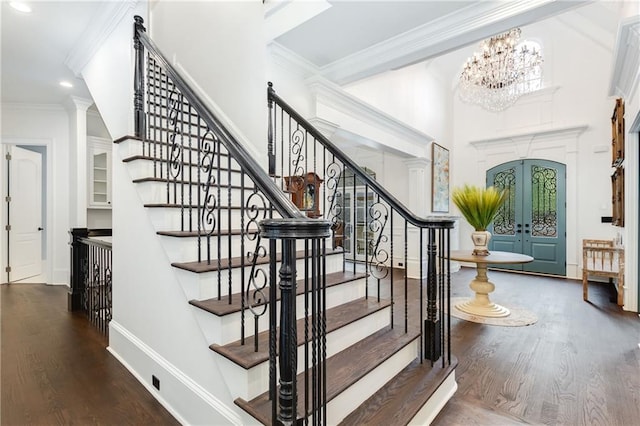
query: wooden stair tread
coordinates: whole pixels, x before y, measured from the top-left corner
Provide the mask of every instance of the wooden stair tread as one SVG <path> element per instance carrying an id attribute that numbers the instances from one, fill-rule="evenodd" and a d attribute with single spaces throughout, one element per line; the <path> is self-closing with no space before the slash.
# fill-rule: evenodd
<path id="1" fill-rule="evenodd" d="M 199 182 L 195 181 L 191 182 L 183 180 L 170 180 L 166 178 L 149 177 L 134 179 L 132 183 L 141 183 L 150 182 L 163 183 L 167 183 L 184 186 L 200 186 L 205 184 L 205 182 Z M 250 186 L 230 185 L 225 183 L 220 185 L 219 187 L 222 191 L 228 188 L 235 189 L 241 189 L 249 191 L 253 191 L 255 188 Z M 209 186 L 217 188 L 218 186 L 214 183 L 210 183 Z"/>
<path id="2" fill-rule="evenodd" d="M 432 368 L 430 361 L 425 360 L 421 364 L 419 358 L 415 360 L 382 387 L 373 395 L 347 416 L 339 425 L 346 426 L 371 425 L 407 425 L 435 392 L 444 381 L 455 369 L 458 363 L 457 359 L 453 355 L 449 366 L 442 367 L 441 362 L 435 362 Z"/>
<path id="3" fill-rule="evenodd" d="M 161 165 L 166 165 L 167 160 L 162 158 L 155 157 L 150 155 L 137 154 L 124 158 L 122 161 L 125 163 L 136 161 L 148 161 L 155 162 Z M 199 164 L 187 161 L 182 161 L 182 166 L 188 166 L 199 167 Z M 231 169 L 232 172 L 239 172 L 241 170 Z M 227 168 L 221 169 L 227 171 Z M 225 153 L 221 155 L 226 155 Z"/>
<path id="4" fill-rule="evenodd" d="M 180 208 L 197 210 L 199 208 L 203 207 L 196 204 L 187 204 L 183 205 L 174 203 L 149 203 L 144 205 L 145 208 L 165 208 L 178 209 Z M 220 211 L 231 210 L 240 210 L 244 208 L 240 206 L 220 206 Z M 268 208 L 257 207 L 251 209 L 255 210 L 264 211 L 268 211 Z M 244 209 L 248 210 L 247 208 Z"/>
<path id="5" fill-rule="evenodd" d="M 198 231 L 159 231 L 155 233 L 158 235 L 179 238 L 198 237 Z M 217 232 L 213 235 L 229 236 L 230 235 L 239 235 L 243 234 L 243 231 L 240 229 L 234 229 L 230 231 L 222 230 L 219 235 Z M 244 235 L 254 235 L 260 232 L 256 229 L 255 229 L 249 231 L 245 231 L 244 230 Z M 206 237 L 206 234 L 201 234 L 202 237 Z"/>
<path id="6" fill-rule="evenodd" d="M 114 143 L 118 144 L 127 140 L 134 140 L 146 144 L 154 145 L 159 146 L 170 147 L 173 145 L 165 141 L 158 141 L 146 139 L 135 137 L 124 137 L 117 139 Z M 195 151 L 199 151 L 197 146 L 181 145 L 181 147 L 186 150 Z M 215 156 L 220 156 L 227 157 L 229 154 L 225 151 L 220 152 L 216 152 Z M 154 159 L 154 157 L 145 156 L 144 154 L 139 155 L 143 157 L 149 157 L 146 159 Z M 194 135 L 190 135 L 191 137 L 196 136 Z"/>
<path id="7" fill-rule="evenodd" d="M 212 259 L 210 263 L 206 261 L 179 262 L 175 262 L 171 264 L 174 267 L 197 273 L 211 272 L 224 269 L 241 267 L 251 265 L 251 261 L 242 256 L 236 256 L 238 257 L 219 259 Z M 342 254 L 343 252 L 341 248 L 332 250 L 327 248 L 326 256 L 333 255 Z M 258 258 L 256 264 L 267 264 L 270 260 L 268 255 L 264 257 Z M 305 250 L 296 251 L 296 259 L 305 259 Z M 277 262 L 281 261 L 281 253 L 278 253 L 276 259 Z"/>
<path id="8" fill-rule="evenodd" d="M 407 334 L 402 330 L 386 327 L 327 359 L 326 370 L 332 373 L 327 375 L 327 403 L 392 356 L 408 344 L 419 337 L 419 330 L 410 330 Z M 268 391 L 249 401 L 238 397 L 234 402 L 259 421 L 266 425 L 271 424 L 271 403 Z M 297 375 L 298 387 L 298 413 L 304 412 L 305 389 L 303 383 L 305 373 L 303 372 Z"/>
<path id="9" fill-rule="evenodd" d="M 200 300 L 190 300 L 190 304 L 218 316 L 222 316 L 241 311 L 241 293 L 234 293 L 231 298 L 231 304 L 226 296 L 221 297 L 221 299 L 215 298 Z M 335 272 L 326 275 L 326 288 L 353 281 L 361 278 L 365 278 L 366 274 L 362 273 L 344 272 Z M 296 295 L 304 294 L 304 279 L 297 280 L 296 291 Z M 268 303 L 269 298 L 268 287 L 264 290 L 265 296 L 265 302 L 253 306 L 259 306 Z M 277 300 L 281 299 L 279 290 L 277 293 Z"/>
<path id="10" fill-rule="evenodd" d="M 251 368 L 269 359 L 269 331 L 267 330 L 258 334 L 258 338 L 259 352 L 254 351 L 254 336 L 247 337 L 243 346 L 239 340 L 223 346 L 215 344 L 210 345 L 211 349 L 235 363 L 246 369 Z M 390 301 L 385 299 L 379 302 L 372 298 L 368 299 L 363 297 L 326 310 L 326 330 L 327 334 L 351 323 L 387 307 L 390 306 Z M 298 346 L 303 345 L 305 340 L 305 319 L 303 318 L 297 320 L 297 336 Z"/>

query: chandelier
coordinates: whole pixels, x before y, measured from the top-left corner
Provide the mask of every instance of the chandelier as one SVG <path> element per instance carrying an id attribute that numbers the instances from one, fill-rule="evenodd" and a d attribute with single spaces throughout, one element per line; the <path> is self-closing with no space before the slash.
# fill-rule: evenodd
<path id="1" fill-rule="evenodd" d="M 496 112 L 501 111 L 514 104 L 519 97 L 539 88 L 541 83 L 541 69 L 542 57 L 538 49 L 528 47 L 526 43 L 518 44 L 521 32 L 519 28 L 515 28 L 505 33 L 497 35 L 481 43 L 482 52 L 476 52 L 466 62 L 460 78 L 459 95 L 461 100 L 468 103 L 477 104 L 490 111 Z"/>

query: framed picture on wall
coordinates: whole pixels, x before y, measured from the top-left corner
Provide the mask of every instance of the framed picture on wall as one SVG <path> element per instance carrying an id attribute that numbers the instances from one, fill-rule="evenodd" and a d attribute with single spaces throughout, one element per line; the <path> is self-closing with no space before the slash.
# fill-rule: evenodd
<path id="1" fill-rule="evenodd" d="M 432 212 L 440 212 L 449 213 L 449 151 L 443 147 L 434 142 L 432 145 L 432 201 L 431 208 Z"/>

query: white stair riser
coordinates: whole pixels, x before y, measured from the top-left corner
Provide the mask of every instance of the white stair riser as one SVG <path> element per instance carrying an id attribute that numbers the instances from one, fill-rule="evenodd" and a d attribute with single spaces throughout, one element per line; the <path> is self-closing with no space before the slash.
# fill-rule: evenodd
<path id="1" fill-rule="evenodd" d="M 187 262 L 210 259 L 215 264 L 218 258 L 218 237 L 215 232 L 208 241 L 207 235 L 202 235 L 198 242 L 198 237 L 177 237 L 161 235 L 162 243 L 170 262 Z M 245 264 L 249 263 L 258 242 L 258 236 L 254 233 L 242 235 L 220 235 L 220 259 L 245 256 Z M 260 245 L 268 249 L 268 241 L 262 238 L 260 240 Z"/>
<path id="2" fill-rule="evenodd" d="M 157 182 L 147 181 L 137 183 L 138 193 L 143 203 L 147 204 L 164 203 L 173 203 L 189 205 L 194 205 L 203 204 L 207 196 L 206 191 L 200 186 L 196 184 L 192 185 L 185 185 L 162 182 Z M 238 188 L 232 188 L 229 192 L 227 187 L 221 186 L 219 192 L 216 186 L 209 186 L 209 195 L 214 197 L 219 207 L 223 209 L 229 205 L 229 197 L 231 197 L 231 206 L 237 207 L 246 206 L 252 193 L 251 189 L 242 191 Z"/>
<path id="3" fill-rule="evenodd" d="M 128 139 L 118 143 L 118 153 L 121 159 L 125 159 L 136 155 L 149 156 L 160 158 L 167 158 L 167 153 L 171 154 L 172 150 L 171 145 L 166 142 L 167 138 L 163 136 L 162 139 L 164 143 L 145 142 L 135 139 Z M 192 160 L 197 157 L 197 149 L 188 149 L 189 141 L 185 139 L 182 160 L 188 161 L 190 155 Z M 219 157 L 224 159 L 222 164 L 227 164 L 227 157 L 226 154 Z M 192 142 L 193 146 L 197 148 L 197 142 L 194 138 Z M 192 163 L 198 163 L 195 159 Z M 233 159 L 232 164 L 236 162 Z M 225 152 L 224 147 L 222 152 Z"/>
<path id="4" fill-rule="evenodd" d="M 166 179 L 168 175 L 170 180 L 187 181 L 204 183 L 210 179 L 207 173 L 199 168 L 195 162 L 190 166 L 185 163 L 180 171 L 171 171 L 171 173 L 167 173 L 168 166 L 166 162 L 139 159 L 128 162 L 131 179 L 133 180 L 156 177 Z M 228 164 L 224 159 L 219 177 L 215 169 L 213 173 L 211 182 L 220 182 L 221 186 L 225 186 L 231 181 L 231 185 L 240 186 L 242 179 L 238 166 L 232 166 L 233 171 L 229 174 L 226 169 Z M 253 182 L 246 176 L 244 176 L 244 187 L 253 187 Z M 193 158 L 194 162 L 199 160 Z"/>
<path id="5" fill-rule="evenodd" d="M 269 362 L 265 361 L 249 369 L 245 369 L 222 356 L 218 356 L 224 366 L 222 370 L 226 381 L 230 386 L 233 394 L 246 400 L 250 400 L 268 390 Z M 332 356 L 350 346 L 389 325 L 390 308 L 388 307 L 327 334 L 327 358 Z M 305 371 L 305 359 L 304 346 L 298 346 L 297 357 L 297 373 Z M 253 342 L 250 339 L 246 343 L 252 346 Z M 309 363 L 313 362 L 310 357 Z"/>
<path id="6" fill-rule="evenodd" d="M 150 219 L 156 231 L 197 230 L 199 217 L 207 213 L 195 209 L 183 208 L 166 208 L 154 207 L 148 209 Z M 232 229 L 240 229 L 250 225 L 250 217 L 247 216 L 249 212 L 245 210 L 244 218 L 240 215 L 238 210 L 231 210 L 231 222 L 230 224 Z M 210 216 L 215 222 L 214 232 L 220 226 L 225 230 L 229 227 L 228 214 L 228 210 L 223 208 L 219 211 L 213 211 Z M 253 222 L 252 227 L 254 229 L 260 221 L 266 218 L 262 211 L 260 214 Z M 205 223 L 207 230 L 212 226 Z M 275 211 L 273 217 L 279 217 Z"/>
<path id="7" fill-rule="evenodd" d="M 195 299 L 202 300 L 218 297 L 218 282 L 221 282 L 221 288 L 220 295 L 223 296 L 228 294 L 229 273 L 231 273 L 232 290 L 231 294 L 240 292 L 242 289 L 241 283 L 242 273 L 240 266 L 239 268 L 225 269 L 219 271 L 215 271 L 200 273 L 195 273 L 177 268 L 176 273 L 183 286 L 187 286 L 191 289 L 195 288 L 199 289 L 199 296 Z M 327 274 L 330 273 L 340 271 L 342 266 L 342 256 L 338 254 L 336 255 L 330 255 L 326 257 L 326 266 Z M 298 259 L 296 264 L 298 280 L 304 275 L 304 259 Z M 244 269 L 245 283 L 247 283 L 250 276 L 251 268 L 251 264 L 248 260 Z M 268 278 L 269 272 L 269 264 L 256 265 L 256 269 L 261 269 Z M 257 283 L 261 283 L 263 274 L 259 272 Z M 281 264 L 279 261 L 276 265 L 276 269 L 279 270 Z M 217 259 L 211 261 L 215 266 Z"/>
<path id="8" fill-rule="evenodd" d="M 205 235 L 200 238 L 200 249 L 198 249 L 198 241 L 197 237 L 180 238 L 178 237 L 160 236 L 164 248 L 170 262 L 183 262 L 196 261 L 198 258 L 199 250 L 203 259 L 207 257 L 207 239 Z M 220 258 L 223 259 L 231 257 L 237 257 L 254 252 L 257 241 L 257 235 L 222 235 L 220 241 Z M 218 248 L 217 235 L 214 234 L 211 239 L 210 250 L 210 255 L 213 262 L 217 262 L 218 254 Z M 231 251 L 229 251 L 229 242 L 231 242 Z M 246 259 L 246 264 L 250 261 Z M 262 243 L 264 246 L 264 239 Z"/>
<path id="9" fill-rule="evenodd" d="M 239 340 L 241 337 L 241 313 L 239 312 L 219 317 L 195 307 L 193 308 L 197 311 L 196 316 L 201 324 L 201 328 L 208 342 L 215 343 L 222 345 Z M 326 297 L 327 309 L 334 307 L 359 298 L 364 297 L 364 291 L 365 283 L 362 279 L 327 288 L 326 293 Z M 247 335 L 254 335 L 254 316 L 248 309 L 245 313 L 245 326 Z M 298 295 L 296 298 L 296 311 L 298 320 L 304 316 L 304 295 Z M 266 313 L 259 317 L 258 326 L 258 333 L 269 329 L 268 314 Z M 256 311 L 260 313 L 265 307 L 257 307 Z M 278 312 L 280 304 L 277 302 Z"/>

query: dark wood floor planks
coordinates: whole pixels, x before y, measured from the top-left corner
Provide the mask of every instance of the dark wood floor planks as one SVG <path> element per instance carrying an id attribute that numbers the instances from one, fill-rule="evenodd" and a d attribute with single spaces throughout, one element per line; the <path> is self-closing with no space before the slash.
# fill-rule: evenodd
<path id="1" fill-rule="evenodd" d="M 497 285 L 491 299 L 496 302 L 524 307 L 536 313 L 539 322 L 527 327 L 501 327 L 477 324 L 452 318 L 452 349 L 459 361 L 456 375 L 459 389 L 434 422 L 435 426 L 478 424 L 485 423 L 469 423 L 470 413 L 485 409 L 533 424 L 566 425 L 613 425 L 634 426 L 640 424 L 640 321 L 637 314 L 622 311 L 616 304 L 609 301 L 611 288 L 607 285 L 590 284 L 590 304 L 582 300 L 580 282 L 549 277 L 490 271 L 489 278 Z M 474 270 L 464 268 L 452 277 L 452 296 L 469 296 L 468 282 L 474 277 Z"/>
<path id="2" fill-rule="evenodd" d="M 576 281 L 491 271 L 488 276 L 497 286 L 491 298 L 497 302 L 525 307 L 535 312 L 539 319 L 536 324 L 526 327 L 496 327 L 452 319 L 452 349 L 459 362 L 456 374 L 459 390 L 434 421 L 433 425 L 506 425 L 522 423 L 558 425 L 638 425 L 640 417 L 640 321 L 637 314 L 625 312 L 609 301 L 608 286 L 590 285 L 590 304 L 582 301 L 581 284 Z M 66 312 L 66 288 L 16 284 L 0 286 L 1 308 L 1 425 L 111 424 L 170 425 L 177 423 L 105 349 L 106 341 L 82 317 Z M 469 296 L 468 283 L 474 275 L 474 270 L 465 269 L 452 275 L 452 296 Z M 401 306 L 396 306 L 396 315 L 401 314 Z"/>
<path id="3" fill-rule="evenodd" d="M 98 331 L 94 330 L 83 316 L 66 312 L 67 287 L 33 284 L 0 285 L 1 310 L 0 315 L 1 327 L 0 358 L 0 421 L 3 426 L 22 425 L 85 425 L 92 424 L 115 425 L 177 425 L 178 423 L 106 349 L 107 341 Z"/>

